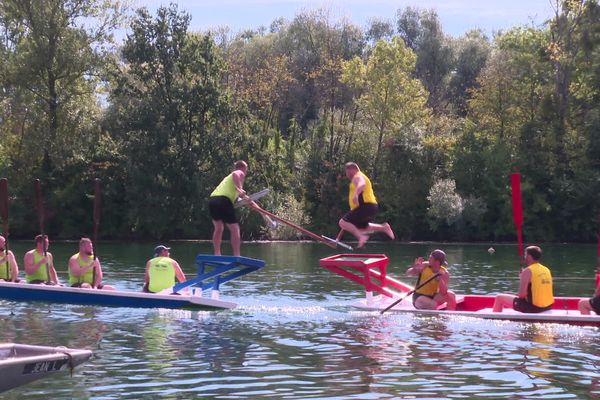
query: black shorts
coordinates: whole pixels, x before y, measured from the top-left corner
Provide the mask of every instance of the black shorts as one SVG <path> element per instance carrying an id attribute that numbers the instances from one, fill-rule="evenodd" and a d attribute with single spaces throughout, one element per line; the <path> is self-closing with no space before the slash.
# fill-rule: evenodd
<path id="1" fill-rule="evenodd" d="M 238 223 L 233 204 L 229 198 L 225 196 L 215 196 L 209 198 L 208 205 L 211 218 L 216 221 L 222 221 L 228 224 L 233 224 Z"/>
<path id="2" fill-rule="evenodd" d="M 591 306 L 593 310 L 596 314 L 600 315 L 600 296 L 598 296 L 591 298 L 589 301 Z"/>
<path id="3" fill-rule="evenodd" d="M 423 294 L 418 293 L 414 292 L 412 296 L 413 307 L 415 304 L 417 299 L 422 296 L 425 297 L 432 299 L 435 297 Z"/>
<path id="4" fill-rule="evenodd" d="M 368 204 L 362 204 L 353 210 L 350 211 L 342 217 L 344 220 L 354 225 L 360 229 L 366 229 L 378 211 L 378 204 L 366 203 Z"/>
<path id="5" fill-rule="evenodd" d="M 551 309 L 552 305 L 545 307 L 541 308 L 534 305 L 528 302 L 527 300 L 518 297 L 513 300 L 513 309 L 520 312 L 525 313 L 538 313 L 546 311 Z"/>
<path id="6" fill-rule="evenodd" d="M 76 283 L 70 286 L 76 288 L 81 288 L 82 284 L 83 283 Z M 98 289 L 102 289 L 104 285 L 100 285 L 96 288 Z"/>

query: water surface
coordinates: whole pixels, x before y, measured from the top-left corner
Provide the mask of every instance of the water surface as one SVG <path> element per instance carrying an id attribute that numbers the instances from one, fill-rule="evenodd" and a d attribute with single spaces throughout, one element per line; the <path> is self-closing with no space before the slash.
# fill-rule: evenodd
<path id="1" fill-rule="evenodd" d="M 387 313 L 383 315 L 353 310 L 347 303 L 365 295 L 358 286 L 319 267 L 318 259 L 335 253 L 322 244 L 269 243 L 243 245 L 244 255 L 267 260 L 266 268 L 222 286 L 222 298 L 239 302 L 239 308 L 231 311 L 205 312 L 135 309 L 1 301 L 0 326 L 5 341 L 87 348 L 93 350 L 96 357 L 76 370 L 71 378 L 67 373 L 4 393 L 3 399 L 99 399 L 278 398 L 300 399 L 307 398 L 360 399 L 393 398 L 433 399 L 452 398 L 576 399 L 600 397 L 599 328 Z M 517 263 L 515 246 L 497 245 L 495 255 L 488 254 L 486 245 L 397 244 L 369 244 L 364 252 L 385 253 L 390 258 L 389 273 L 399 278 L 415 257 L 442 246 L 449 255 L 452 288 L 458 293 L 492 293 L 517 291 Z M 544 261 L 556 275 L 555 295 L 592 295 L 594 282 L 595 247 L 582 245 L 545 245 Z M 140 290 L 144 263 L 150 257 L 154 244 L 126 243 L 101 243 L 99 247 L 106 282 L 121 289 Z M 194 254 L 210 252 L 210 244 L 172 243 L 172 257 L 177 258 L 188 276 L 194 275 Z M 78 250 L 76 243 L 53 243 L 50 250 L 54 253 L 59 271 L 66 271 L 66 259 Z M 29 248 L 27 243 L 11 243 L 19 258 Z"/>

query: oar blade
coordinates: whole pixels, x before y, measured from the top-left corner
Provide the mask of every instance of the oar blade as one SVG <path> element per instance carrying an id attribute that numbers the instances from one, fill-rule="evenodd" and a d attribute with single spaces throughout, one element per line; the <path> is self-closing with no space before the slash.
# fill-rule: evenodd
<path id="1" fill-rule="evenodd" d="M 101 199 L 100 179 L 95 179 L 94 186 L 94 209 L 93 214 L 94 226 L 95 230 L 100 221 Z"/>
<path id="2" fill-rule="evenodd" d="M 521 188 L 521 178 L 519 173 L 512 173 L 511 176 L 512 202 L 513 210 L 513 217 L 515 225 L 518 227 L 522 226 L 524 218 L 523 217 L 522 201 Z"/>
<path id="3" fill-rule="evenodd" d="M 45 230 L 43 229 L 44 223 L 44 214 L 42 194 L 41 187 L 41 183 L 39 179 L 34 179 L 34 187 L 36 203 L 36 208 L 38 216 L 38 219 L 40 227 L 40 232 L 43 236 Z"/>
<path id="4" fill-rule="evenodd" d="M 258 192 L 248 195 L 248 198 L 243 199 L 238 201 L 234 204 L 235 209 L 236 208 L 248 205 L 249 204 L 253 201 L 255 201 L 263 197 L 269 193 L 270 189 L 266 188 Z"/>
<path id="5" fill-rule="evenodd" d="M 6 178 L 0 178 L 0 216 L 5 226 L 8 222 L 9 215 L 8 194 L 8 182 Z"/>

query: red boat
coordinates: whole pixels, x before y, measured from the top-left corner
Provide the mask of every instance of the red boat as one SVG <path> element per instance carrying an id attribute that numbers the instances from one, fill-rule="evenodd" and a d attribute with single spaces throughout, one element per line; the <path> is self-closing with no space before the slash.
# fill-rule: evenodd
<path id="1" fill-rule="evenodd" d="M 457 295 L 457 306 L 455 311 L 446 310 L 444 303 L 436 310 L 425 310 L 415 309 L 412 304 L 412 297 L 409 293 L 413 290 L 412 286 L 391 277 L 387 273 L 388 258 L 383 254 L 340 254 L 320 259 L 320 265 L 335 273 L 363 286 L 366 294 L 365 298 L 355 301 L 350 305 L 364 310 L 383 311 L 395 302 L 402 298 L 400 302 L 389 309 L 389 311 L 414 313 L 426 315 L 447 315 L 489 319 L 521 321 L 547 323 L 562 323 L 579 325 L 600 326 L 600 314 L 582 315 L 578 309 L 578 302 L 583 298 L 577 297 L 556 297 L 552 309 L 541 313 L 523 313 L 506 308 L 503 312 L 491 312 L 495 296 L 489 295 Z"/>

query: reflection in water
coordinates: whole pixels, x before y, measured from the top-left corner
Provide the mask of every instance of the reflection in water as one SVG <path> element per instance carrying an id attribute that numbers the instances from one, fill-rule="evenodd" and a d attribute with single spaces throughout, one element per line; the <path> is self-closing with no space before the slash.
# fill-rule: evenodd
<path id="1" fill-rule="evenodd" d="M 600 329 L 473 319 L 464 317 L 438 317 L 396 313 L 383 315 L 351 310 L 347 302 L 365 296 L 358 287 L 318 267 L 318 258 L 332 254 L 324 245 L 284 245 L 247 245 L 248 255 L 269 260 L 267 268 L 227 285 L 221 295 L 241 303 L 237 311 L 203 312 L 72 306 L 54 304 L 1 302 L 0 325 L 4 340 L 88 348 L 94 351 L 95 357 L 71 376 L 66 374 L 2 394 L 5 399 L 185 399 L 194 398 L 227 399 L 265 398 L 284 399 L 329 398 L 592 398 L 599 396 Z M 459 293 L 474 290 L 483 293 L 510 289 L 516 282 L 514 268 L 514 247 L 496 245 L 495 256 L 488 255 L 486 246 L 446 246 L 452 266 L 452 285 Z M 137 253 L 124 244 L 111 249 L 105 243 L 105 259 L 111 259 L 110 272 L 140 273 L 149 246 L 140 246 Z M 426 254 L 432 245 L 381 245 L 369 243 L 369 252 L 389 254 L 391 271 L 404 271 L 417 254 Z M 176 252 L 191 260 L 202 245 L 180 243 Z M 138 288 L 140 277 L 124 277 L 116 285 L 122 288 Z M 580 274 L 588 265 L 569 267 L 569 273 Z M 489 279 L 485 276 L 496 275 L 507 279 Z M 66 257 L 72 253 L 70 247 L 63 252 Z"/>

